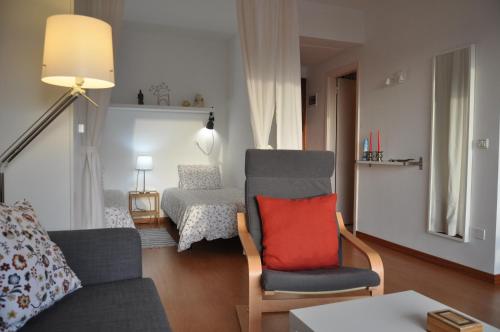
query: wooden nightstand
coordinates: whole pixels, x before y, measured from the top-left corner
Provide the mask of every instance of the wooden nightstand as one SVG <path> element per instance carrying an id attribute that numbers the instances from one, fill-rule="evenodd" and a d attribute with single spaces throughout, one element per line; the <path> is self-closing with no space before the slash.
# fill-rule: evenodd
<path id="1" fill-rule="evenodd" d="M 135 223 L 150 223 L 152 219 L 155 223 L 159 223 L 160 213 L 159 192 L 153 191 L 147 192 L 129 191 L 129 211 L 134 222 Z M 153 200 L 150 210 L 143 210 L 135 209 L 135 204 L 134 204 L 137 199 L 146 199 L 150 201 L 150 203 L 152 198 Z"/>

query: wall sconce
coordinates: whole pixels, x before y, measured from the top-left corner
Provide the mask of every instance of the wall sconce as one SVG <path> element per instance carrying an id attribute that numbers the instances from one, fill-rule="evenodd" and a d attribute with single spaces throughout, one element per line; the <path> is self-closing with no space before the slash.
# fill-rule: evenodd
<path id="1" fill-rule="evenodd" d="M 215 118 L 213 114 L 213 112 L 210 112 L 208 121 L 206 125 L 206 129 L 213 130 L 214 128 L 214 124 Z"/>
<path id="2" fill-rule="evenodd" d="M 407 78 L 407 74 L 406 71 L 401 70 L 392 74 L 388 77 L 386 78 L 384 82 L 385 86 L 390 86 L 398 84 L 401 84 L 405 82 Z"/>
<path id="3" fill-rule="evenodd" d="M 213 150 L 215 143 L 214 125 L 215 119 L 215 118 L 212 111 L 211 113 L 210 111 L 208 120 L 206 126 L 199 132 L 199 136 L 203 136 L 205 139 L 207 136 L 211 136 L 211 144 L 209 149 L 204 149 L 199 142 L 198 140 L 196 143 L 197 147 L 207 156 L 211 154 Z"/>

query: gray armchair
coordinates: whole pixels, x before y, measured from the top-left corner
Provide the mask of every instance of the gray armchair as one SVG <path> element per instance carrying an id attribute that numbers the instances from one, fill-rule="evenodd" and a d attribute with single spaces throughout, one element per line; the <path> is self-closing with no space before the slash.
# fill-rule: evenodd
<path id="1" fill-rule="evenodd" d="M 50 238 L 59 245 L 68 263 L 82 282 L 83 287 L 75 292 L 67 296 L 29 321 L 20 331 L 49 331 L 53 332 L 64 331 L 80 332 L 89 331 L 171 331 L 162 305 L 152 279 L 142 278 L 142 258 L 140 238 L 136 229 L 116 229 L 104 229 L 49 232 Z"/>
<path id="2" fill-rule="evenodd" d="M 246 181 L 245 195 L 246 201 L 246 214 L 238 214 L 238 231 L 247 259 L 249 274 L 249 306 L 237 306 L 237 311 L 242 331 L 261 331 L 261 317 L 263 312 L 272 312 L 287 311 L 291 309 L 327 303 L 354 298 L 355 296 L 339 296 L 339 294 L 362 290 L 366 290 L 366 295 L 383 295 L 383 284 L 384 272 L 380 256 L 345 228 L 341 214 L 337 211 L 337 220 L 340 232 L 340 238 L 348 241 L 368 258 L 371 268 L 365 269 L 343 266 L 327 269 L 288 272 L 263 269 L 261 261 L 262 243 L 261 221 L 255 196 L 262 195 L 285 198 L 300 198 L 316 196 L 331 193 L 331 178 L 334 168 L 334 153 L 324 151 L 250 150 L 246 154 L 246 163 L 245 167 Z"/>

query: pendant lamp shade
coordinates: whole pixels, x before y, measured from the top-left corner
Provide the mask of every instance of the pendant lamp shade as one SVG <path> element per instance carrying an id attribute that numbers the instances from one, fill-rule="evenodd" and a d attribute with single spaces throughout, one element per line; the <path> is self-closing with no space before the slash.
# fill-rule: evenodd
<path id="1" fill-rule="evenodd" d="M 78 15 L 54 15 L 47 18 L 43 58 L 42 75 L 41 80 L 46 83 L 59 86 L 72 87 L 78 85 L 84 89 L 97 89 L 110 88 L 114 86 L 114 70 L 112 36 L 112 30 L 109 24 L 101 20 L 90 17 Z"/>

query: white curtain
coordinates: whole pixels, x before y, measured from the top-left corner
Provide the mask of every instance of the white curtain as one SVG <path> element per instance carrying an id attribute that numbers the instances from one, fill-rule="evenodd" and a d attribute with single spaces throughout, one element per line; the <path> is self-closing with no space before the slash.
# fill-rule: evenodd
<path id="1" fill-rule="evenodd" d="M 296 0 L 237 0 L 237 7 L 238 23 L 250 105 L 252 129 L 256 148 L 263 149 L 269 148 L 269 137 L 274 116 L 276 111 L 277 149 L 302 149 L 300 73 L 300 62 L 298 33 L 297 4 Z"/>
<path id="2" fill-rule="evenodd" d="M 466 190 L 467 176 L 468 133 L 470 74 L 470 54 L 468 48 L 436 57 L 435 80 L 435 102 L 433 152 L 433 163 L 431 189 L 431 218 L 433 225 L 433 230 L 452 236 L 459 235 L 463 237 L 465 233 Z"/>
<path id="3" fill-rule="evenodd" d="M 88 91 L 88 96 L 94 100 L 100 107 L 97 109 L 81 97 L 75 105 L 75 116 L 76 122 L 85 124 L 85 134 L 75 141 L 75 150 L 79 153 L 75 157 L 75 163 L 80 163 L 74 167 L 76 168 L 74 200 L 75 210 L 72 229 L 79 229 L 100 228 L 104 227 L 104 204 L 102 171 L 98 149 L 101 141 L 104 125 L 111 96 L 111 89 Z M 113 45 L 115 49 L 123 15 L 123 0 L 75 0 L 75 14 L 90 16 L 103 20 L 110 24 L 113 30 Z"/>

